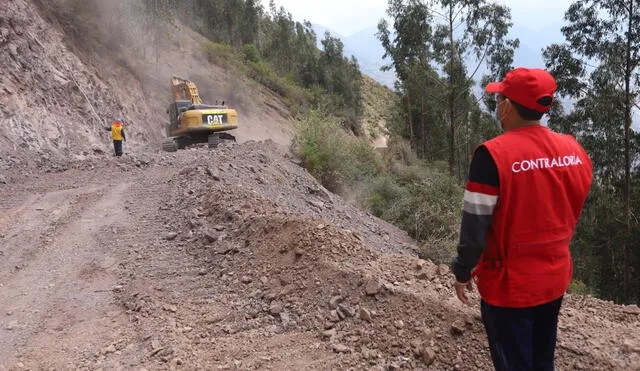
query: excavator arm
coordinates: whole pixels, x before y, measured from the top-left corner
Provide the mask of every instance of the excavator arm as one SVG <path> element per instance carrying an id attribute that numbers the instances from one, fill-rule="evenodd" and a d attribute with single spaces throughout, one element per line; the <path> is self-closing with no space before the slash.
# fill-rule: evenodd
<path id="1" fill-rule="evenodd" d="M 190 100 L 194 105 L 198 105 L 203 104 L 197 87 L 194 83 L 190 81 L 177 76 L 173 76 L 171 80 L 171 87 L 173 96 L 175 100 Z"/>

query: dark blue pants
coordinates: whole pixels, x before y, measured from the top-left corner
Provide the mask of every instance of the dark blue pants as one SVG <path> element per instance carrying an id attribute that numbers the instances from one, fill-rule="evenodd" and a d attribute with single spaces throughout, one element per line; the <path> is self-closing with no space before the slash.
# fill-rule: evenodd
<path id="1" fill-rule="evenodd" d="M 123 153 L 123 151 L 122 140 L 113 140 L 114 148 L 116 157 L 117 156 L 121 156 Z"/>
<path id="2" fill-rule="evenodd" d="M 554 358 L 557 335 L 558 316 L 562 302 L 562 298 L 536 307 L 524 308 L 507 308 L 494 306 L 482 301 L 481 306 L 482 317 L 488 337 L 493 363 L 497 371 L 554 371 Z"/>

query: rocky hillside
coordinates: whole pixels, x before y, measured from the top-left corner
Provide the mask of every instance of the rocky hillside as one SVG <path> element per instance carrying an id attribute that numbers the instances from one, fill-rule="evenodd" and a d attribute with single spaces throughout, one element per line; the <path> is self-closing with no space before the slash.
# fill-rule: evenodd
<path id="1" fill-rule="evenodd" d="M 170 100 L 169 79 L 173 73 L 197 81 L 203 97 L 208 100 L 225 100 L 240 111 L 242 123 L 237 135 L 241 141 L 253 139 L 270 139 L 287 146 L 292 134 L 291 118 L 283 104 L 273 95 L 245 77 L 209 64 L 202 49 L 205 39 L 189 29 L 174 23 L 166 24 L 160 31 L 165 37 L 153 44 L 140 27 L 141 20 L 127 18 L 126 9 L 115 3 L 99 2 L 17 0 L 0 2 L 0 162 L 6 166 L 37 157 L 64 156 L 80 156 L 109 150 L 109 136 L 102 128 L 110 125 L 112 119 L 120 116 L 126 119 L 130 138 L 129 151 L 146 145 L 155 149 L 163 134 L 167 106 Z"/>

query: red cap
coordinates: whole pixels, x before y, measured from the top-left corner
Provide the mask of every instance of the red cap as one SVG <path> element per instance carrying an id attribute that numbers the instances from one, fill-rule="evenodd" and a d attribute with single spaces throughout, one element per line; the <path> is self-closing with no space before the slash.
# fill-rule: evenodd
<path id="1" fill-rule="evenodd" d="M 540 69 L 517 68 L 507 73 L 505 79 L 501 82 L 496 82 L 488 84 L 485 89 L 488 93 L 499 93 L 507 97 L 512 101 L 530 109 L 540 112 L 548 112 L 552 106 L 554 94 L 557 88 L 556 82 L 553 76 L 547 71 Z"/>

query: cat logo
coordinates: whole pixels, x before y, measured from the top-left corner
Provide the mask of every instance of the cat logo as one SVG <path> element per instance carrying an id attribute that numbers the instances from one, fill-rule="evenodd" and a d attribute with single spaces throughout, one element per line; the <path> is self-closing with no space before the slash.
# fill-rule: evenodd
<path id="1" fill-rule="evenodd" d="M 226 120 L 226 115 L 222 114 L 208 114 L 210 115 L 206 115 L 206 122 L 208 126 L 219 125 L 224 124 Z"/>

